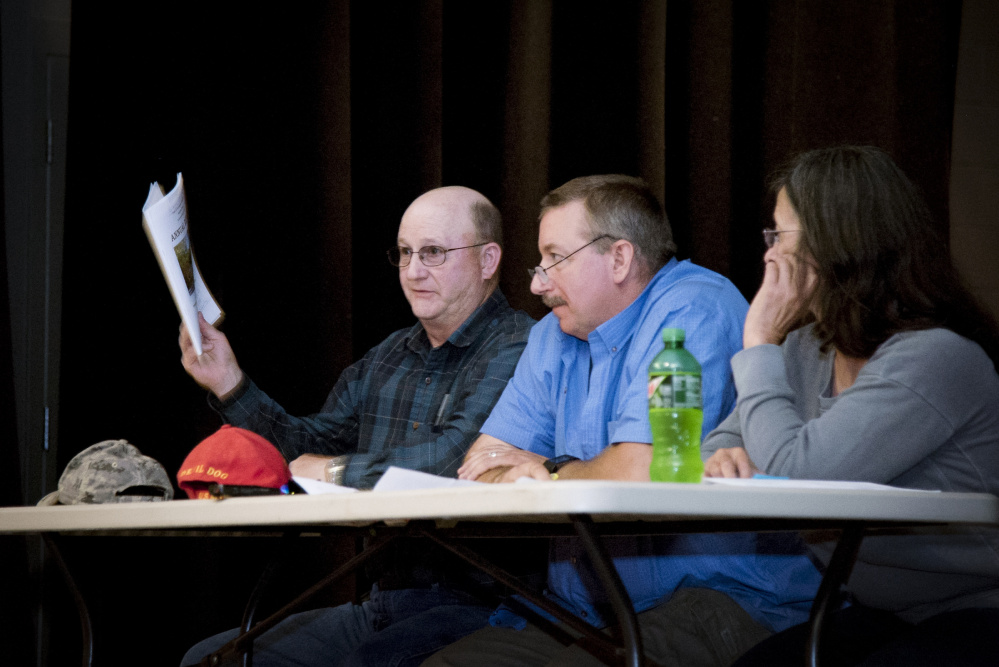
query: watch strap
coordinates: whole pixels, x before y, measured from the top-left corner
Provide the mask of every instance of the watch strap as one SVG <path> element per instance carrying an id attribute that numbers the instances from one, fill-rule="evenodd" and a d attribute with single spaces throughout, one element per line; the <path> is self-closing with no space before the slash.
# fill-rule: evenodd
<path id="1" fill-rule="evenodd" d="M 544 460 L 543 465 L 550 474 L 556 474 L 560 468 L 566 464 L 573 461 L 579 461 L 578 457 L 570 455 L 561 455 L 556 457 Z"/>

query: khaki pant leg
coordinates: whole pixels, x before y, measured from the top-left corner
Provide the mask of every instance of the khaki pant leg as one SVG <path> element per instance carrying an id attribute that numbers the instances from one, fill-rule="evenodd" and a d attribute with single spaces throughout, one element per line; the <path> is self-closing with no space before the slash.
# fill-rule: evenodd
<path id="1" fill-rule="evenodd" d="M 750 648 L 771 635 L 770 631 L 758 623 L 736 602 L 725 594 L 711 589 L 689 588 L 677 591 L 668 602 L 638 615 L 646 654 L 666 666 L 701 667 L 727 667 Z"/>
<path id="2" fill-rule="evenodd" d="M 691 588 L 678 590 L 668 602 L 639 614 L 638 619 L 645 655 L 666 667 L 727 667 L 746 651 L 771 635 L 770 631 L 758 623 L 737 603 L 727 595 L 710 589 Z M 602 663 L 578 646 L 574 645 L 557 653 L 544 667 L 599 667 Z"/>
<path id="3" fill-rule="evenodd" d="M 747 650 L 769 636 L 770 632 L 758 623 L 730 597 L 715 590 L 693 588 L 677 591 L 668 602 L 638 615 L 645 655 L 668 667 L 727 667 Z M 531 623 L 523 631 L 489 627 L 478 631 L 442 650 L 423 663 L 423 667 L 600 667 L 601 662 L 576 645 L 566 647 Z"/>
<path id="4" fill-rule="evenodd" d="M 565 646 L 529 622 L 523 630 L 505 628 L 487 627 L 477 631 L 443 649 L 422 663 L 422 667 L 543 667 L 555 656 L 565 650 Z"/>

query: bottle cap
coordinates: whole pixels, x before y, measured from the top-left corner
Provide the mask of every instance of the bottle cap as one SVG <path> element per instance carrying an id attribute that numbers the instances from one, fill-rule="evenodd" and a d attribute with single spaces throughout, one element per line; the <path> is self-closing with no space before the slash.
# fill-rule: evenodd
<path id="1" fill-rule="evenodd" d="M 683 343 L 685 339 L 685 330 L 681 328 L 664 328 L 662 331 L 662 339 L 664 343 Z"/>

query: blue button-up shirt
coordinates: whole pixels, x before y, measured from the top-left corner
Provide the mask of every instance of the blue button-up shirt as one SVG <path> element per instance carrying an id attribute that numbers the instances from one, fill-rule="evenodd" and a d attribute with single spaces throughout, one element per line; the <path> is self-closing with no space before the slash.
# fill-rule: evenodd
<path id="1" fill-rule="evenodd" d="M 622 442 L 652 443 L 648 417 L 647 370 L 652 359 L 663 347 L 661 331 L 665 326 L 685 329 L 685 346 L 701 363 L 704 411 L 703 434 L 709 432 L 735 405 L 735 392 L 729 360 L 742 346 L 742 329 L 749 304 L 726 278 L 692 263 L 672 260 L 660 270 L 632 304 L 596 329 L 584 341 L 563 333 L 553 313 L 535 325 L 516 371 L 481 432 L 547 457 L 569 454 L 588 461 L 612 444 Z M 751 534 L 608 538 L 604 541 L 638 612 L 663 602 L 678 588 L 685 586 L 711 587 L 731 595 L 759 621 L 775 631 L 806 620 L 820 577 L 797 543 L 761 541 Z M 557 601 L 595 625 L 603 626 L 608 603 L 580 542 L 573 538 L 553 539 L 547 585 Z"/>

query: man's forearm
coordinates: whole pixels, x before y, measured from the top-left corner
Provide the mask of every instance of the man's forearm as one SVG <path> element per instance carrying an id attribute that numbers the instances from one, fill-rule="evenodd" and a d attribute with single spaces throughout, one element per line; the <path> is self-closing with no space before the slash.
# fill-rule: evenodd
<path id="1" fill-rule="evenodd" d="M 558 479 L 605 479 L 625 481 L 650 481 L 649 468 L 652 458 L 652 446 L 644 443 L 620 443 L 609 446 L 593 459 L 585 461 L 572 461 L 561 466 L 558 471 Z"/>

